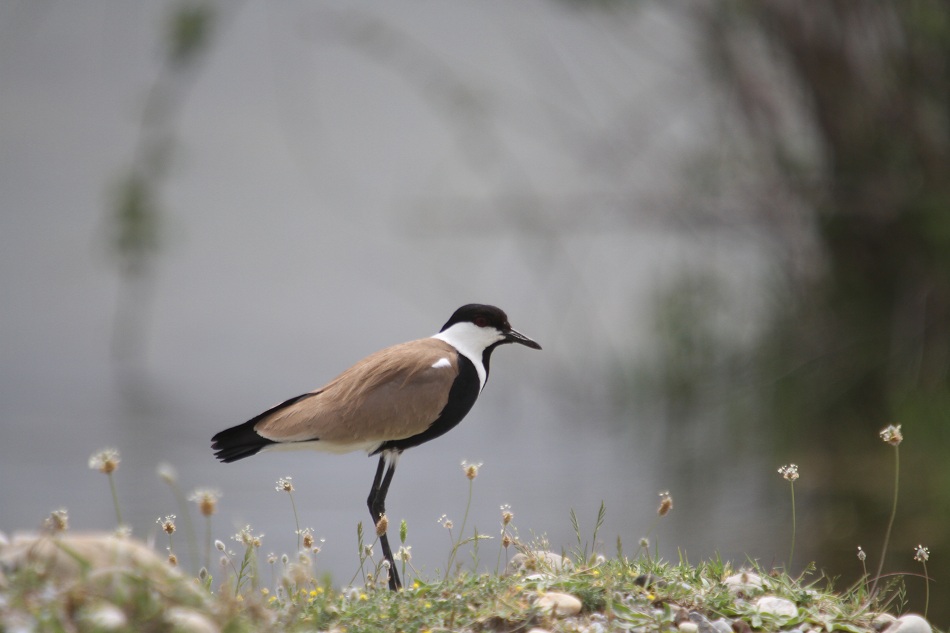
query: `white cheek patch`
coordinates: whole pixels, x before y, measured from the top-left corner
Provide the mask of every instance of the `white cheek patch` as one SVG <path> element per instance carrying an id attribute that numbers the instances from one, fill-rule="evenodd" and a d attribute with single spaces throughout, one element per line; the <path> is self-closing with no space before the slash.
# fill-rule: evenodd
<path id="1" fill-rule="evenodd" d="M 451 367 L 451 363 L 449 359 L 443 357 L 430 366 L 437 369 L 440 368 L 446 368 Z"/>

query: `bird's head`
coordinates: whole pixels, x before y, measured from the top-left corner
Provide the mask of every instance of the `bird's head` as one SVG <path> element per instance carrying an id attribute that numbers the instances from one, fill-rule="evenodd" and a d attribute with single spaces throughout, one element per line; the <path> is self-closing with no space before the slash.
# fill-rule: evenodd
<path id="1" fill-rule="evenodd" d="M 441 329 L 439 337 L 448 342 L 464 353 L 474 352 L 480 355 L 484 351 L 502 344 L 518 343 L 533 349 L 542 349 L 538 343 L 512 328 L 504 311 L 494 306 L 481 304 L 468 304 L 457 309 Z"/>

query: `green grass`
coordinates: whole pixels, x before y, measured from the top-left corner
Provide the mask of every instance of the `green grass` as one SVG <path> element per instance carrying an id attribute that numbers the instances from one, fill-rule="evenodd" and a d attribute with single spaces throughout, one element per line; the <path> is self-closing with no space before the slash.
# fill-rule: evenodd
<path id="1" fill-rule="evenodd" d="M 17 622 L 34 622 L 40 631 L 108 630 L 91 624 L 105 605 L 115 605 L 124 617 L 120 627 L 111 630 L 164 630 L 171 613 L 198 618 L 229 632 L 338 630 L 353 633 L 364 631 L 525 631 L 535 626 L 553 630 L 637 630 L 652 631 L 670 630 L 691 611 L 711 619 L 742 620 L 755 629 L 774 630 L 798 628 L 858 632 L 869 631 L 872 619 L 884 605 L 869 599 L 862 585 L 837 593 L 825 577 L 805 580 L 747 565 L 743 568 L 762 578 L 763 591 L 736 595 L 722 581 L 739 570 L 719 559 L 695 565 L 641 559 L 613 558 L 589 566 L 582 557 L 574 559 L 574 569 L 564 573 L 530 573 L 526 576 L 461 572 L 447 579 L 415 580 L 400 592 L 389 592 L 383 585 L 335 590 L 328 580 L 312 578 L 298 568 L 282 576 L 278 587 L 265 588 L 245 577 L 223 579 L 216 587 L 209 577 L 204 583 L 182 574 L 173 583 L 153 573 L 148 566 L 98 572 L 90 565 L 82 565 L 79 577 L 64 583 L 55 573 L 44 573 L 42 565 L 30 566 L 8 575 L 0 603 L 0 628 L 12 629 Z M 556 590 L 578 597 L 584 606 L 579 614 L 566 619 L 545 613 L 535 604 L 539 596 Z M 794 617 L 777 617 L 759 612 L 754 603 L 760 594 L 789 599 L 798 609 Z M 244 558 L 255 556 L 252 547 Z"/>

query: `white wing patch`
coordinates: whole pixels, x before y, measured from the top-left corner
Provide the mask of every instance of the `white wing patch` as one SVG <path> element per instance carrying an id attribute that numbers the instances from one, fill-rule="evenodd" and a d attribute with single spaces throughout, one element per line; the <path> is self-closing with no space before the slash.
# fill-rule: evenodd
<path id="1" fill-rule="evenodd" d="M 442 357 L 431 366 L 433 368 L 442 368 L 451 367 L 451 363 L 448 358 Z"/>

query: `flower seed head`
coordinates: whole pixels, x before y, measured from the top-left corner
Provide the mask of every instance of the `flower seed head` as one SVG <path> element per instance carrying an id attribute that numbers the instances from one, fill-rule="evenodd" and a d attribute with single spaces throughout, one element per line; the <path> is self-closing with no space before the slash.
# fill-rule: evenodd
<path id="1" fill-rule="evenodd" d="M 196 490 L 189 496 L 189 500 L 196 502 L 203 516 L 209 517 L 216 512 L 217 503 L 220 498 L 220 492 L 210 489 L 201 488 Z"/>
<path id="2" fill-rule="evenodd" d="M 261 538 L 265 535 L 254 535 L 250 525 L 246 525 L 245 527 L 232 537 L 232 539 L 243 544 L 246 547 L 253 547 L 258 548 L 261 544 Z"/>
<path id="3" fill-rule="evenodd" d="M 512 539 L 510 535 L 506 533 L 505 533 L 502 538 L 502 544 L 505 549 L 507 549 L 512 543 Z"/>
<path id="4" fill-rule="evenodd" d="M 118 450 L 113 448 L 106 448 L 90 456 L 88 464 L 90 469 L 97 470 L 105 474 L 111 474 L 117 469 L 121 460 Z"/>
<path id="5" fill-rule="evenodd" d="M 68 511 L 64 508 L 53 511 L 50 515 L 44 522 L 44 527 L 51 532 L 55 533 L 67 531 L 68 527 Z"/>
<path id="6" fill-rule="evenodd" d="M 795 464 L 790 464 L 782 466 L 778 469 L 778 473 L 782 475 L 784 478 L 790 482 L 796 481 L 799 477 L 798 466 Z"/>
<path id="7" fill-rule="evenodd" d="M 177 557 L 174 553 L 170 552 L 168 556 L 168 563 L 173 567 L 177 567 L 178 563 L 178 561 Z"/>
<path id="8" fill-rule="evenodd" d="M 176 527 L 175 523 L 176 515 L 167 515 L 163 520 L 160 516 L 157 520 L 157 522 L 161 527 L 164 532 L 170 536 L 176 531 Z"/>
<path id="9" fill-rule="evenodd" d="M 914 560 L 918 562 L 927 562 L 929 559 L 929 549 L 919 544 L 916 549 L 915 552 Z"/>
<path id="10" fill-rule="evenodd" d="M 671 497 L 669 491 L 663 491 L 659 493 L 660 499 L 660 503 L 657 512 L 658 516 L 663 517 L 667 515 L 673 508 L 673 502 Z"/>
<path id="11" fill-rule="evenodd" d="M 157 467 L 156 471 L 160 479 L 162 479 L 167 485 L 176 485 L 178 477 L 177 472 L 173 466 L 165 462 L 161 462 Z"/>
<path id="12" fill-rule="evenodd" d="M 290 493 L 294 491 L 294 488 L 290 476 L 289 476 L 278 479 L 276 486 L 276 490 L 280 492 L 285 492 Z"/>
<path id="13" fill-rule="evenodd" d="M 502 521 L 502 526 L 507 526 L 511 522 L 513 518 L 513 514 L 510 509 L 510 505 L 507 504 L 500 506 Z"/>
<path id="14" fill-rule="evenodd" d="M 407 523 L 405 519 L 402 519 L 400 523 L 400 531 L 399 529 L 400 542 L 404 544 L 406 542 L 408 529 Z"/>
<path id="15" fill-rule="evenodd" d="M 859 546 L 857 548 L 857 555 L 858 559 L 862 562 L 866 560 L 866 552 L 861 548 L 863 547 Z"/>
<path id="16" fill-rule="evenodd" d="M 386 534 L 388 527 L 389 521 L 386 515 L 382 514 L 379 519 L 375 527 L 377 537 L 381 537 Z"/>
<path id="17" fill-rule="evenodd" d="M 474 480 L 478 475 L 479 470 L 482 465 L 482 462 L 476 463 L 469 463 L 464 460 L 461 463 L 461 467 L 466 477 L 470 480 Z"/>
<path id="18" fill-rule="evenodd" d="M 891 445 L 896 447 L 902 442 L 903 438 L 901 430 L 901 425 L 890 425 L 878 433 L 883 441 Z"/>
<path id="19" fill-rule="evenodd" d="M 411 546 L 400 546 L 399 550 L 394 554 L 394 559 L 400 561 L 407 563 L 411 561 Z"/>

